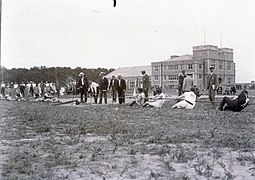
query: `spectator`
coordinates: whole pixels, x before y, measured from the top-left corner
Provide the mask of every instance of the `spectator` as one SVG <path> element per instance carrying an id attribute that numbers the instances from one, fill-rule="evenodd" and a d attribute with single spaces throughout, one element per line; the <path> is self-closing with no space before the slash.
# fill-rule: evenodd
<path id="1" fill-rule="evenodd" d="M 178 76 L 178 95 L 179 97 L 182 93 L 183 95 L 183 82 L 185 77 L 186 77 L 185 71 L 186 70 L 182 69 L 180 74 Z"/>
<path id="2" fill-rule="evenodd" d="M 117 91 L 118 85 L 118 81 L 116 80 L 114 75 L 113 74 L 111 81 L 110 80 L 109 90 L 111 90 L 112 100 L 112 102 L 116 102 Z"/>
<path id="3" fill-rule="evenodd" d="M 209 99 L 212 105 L 215 106 L 214 99 L 215 101 L 215 93 L 217 80 L 217 76 L 214 72 L 214 66 L 212 66 L 208 69 L 210 69 L 210 73 L 208 74 L 207 85 Z"/>
<path id="4" fill-rule="evenodd" d="M 105 76 L 105 73 L 103 72 L 102 71 L 99 75 L 99 95 L 100 97 L 99 104 L 102 104 L 102 99 L 104 96 L 104 101 L 106 105 L 107 103 L 107 96 L 108 84 L 108 80 Z"/>
<path id="5" fill-rule="evenodd" d="M 145 99 L 144 102 L 148 101 L 148 97 L 149 85 L 149 77 L 144 69 L 142 72 L 141 70 L 142 76 L 143 74 L 142 85 L 143 91 L 145 95 Z"/>
<path id="6" fill-rule="evenodd" d="M 119 73 L 118 77 L 118 81 L 117 86 L 118 94 L 119 104 L 125 103 L 125 96 L 126 86 L 126 82 Z"/>
<path id="7" fill-rule="evenodd" d="M 80 78 L 78 82 L 79 89 L 80 93 L 80 97 L 81 103 L 87 102 L 87 96 L 89 85 L 89 83 L 83 72 L 80 72 L 79 76 Z M 84 95 L 84 99 L 83 101 L 83 97 Z"/>
<path id="8" fill-rule="evenodd" d="M 189 92 L 190 90 L 193 86 L 193 78 L 189 75 L 187 75 L 183 80 L 182 92 L 184 93 L 185 92 Z"/>

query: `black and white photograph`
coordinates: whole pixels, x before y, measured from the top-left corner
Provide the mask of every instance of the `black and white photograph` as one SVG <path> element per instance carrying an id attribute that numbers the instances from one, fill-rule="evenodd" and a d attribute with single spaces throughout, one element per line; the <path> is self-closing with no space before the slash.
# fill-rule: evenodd
<path id="1" fill-rule="evenodd" d="M 199 180 L 255 180 L 255 36 L 254 11 L 255 1 L 251 0 L 0 0 L 0 179 L 7 180 L 43 179 L 52 180 L 62 179 L 73 180 Z"/>

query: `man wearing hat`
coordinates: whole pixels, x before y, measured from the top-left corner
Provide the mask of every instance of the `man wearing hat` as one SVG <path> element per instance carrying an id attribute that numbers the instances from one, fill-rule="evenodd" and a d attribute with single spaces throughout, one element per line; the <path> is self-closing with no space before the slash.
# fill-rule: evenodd
<path id="1" fill-rule="evenodd" d="M 214 66 L 210 66 L 210 71 L 207 78 L 207 86 L 209 99 L 212 105 L 215 106 L 214 102 L 215 98 L 215 93 L 217 80 L 217 76 L 214 72 Z"/>
<path id="2" fill-rule="evenodd" d="M 102 71 L 99 75 L 99 95 L 100 97 L 99 104 L 102 104 L 102 99 L 104 95 L 104 101 L 106 105 L 107 103 L 107 96 L 108 84 L 109 84 L 108 80 L 105 76 L 105 73 L 103 72 Z"/>
<path id="3" fill-rule="evenodd" d="M 118 96 L 119 104 L 125 103 L 125 97 L 126 85 L 126 81 L 122 78 L 121 74 L 118 74 L 118 85 L 117 83 Z"/>
<path id="4" fill-rule="evenodd" d="M 148 101 L 148 97 L 149 85 L 149 77 L 144 69 L 142 72 L 141 70 L 141 72 L 143 76 L 142 81 L 142 85 L 143 91 L 145 95 L 145 99 L 144 102 Z"/>
<path id="5" fill-rule="evenodd" d="M 80 93 L 80 97 L 81 103 L 87 102 L 87 94 L 89 86 L 89 84 L 88 80 L 85 76 L 83 72 L 80 72 L 79 76 L 80 78 L 78 82 L 78 85 Z M 85 97 L 83 101 L 83 96 Z"/>

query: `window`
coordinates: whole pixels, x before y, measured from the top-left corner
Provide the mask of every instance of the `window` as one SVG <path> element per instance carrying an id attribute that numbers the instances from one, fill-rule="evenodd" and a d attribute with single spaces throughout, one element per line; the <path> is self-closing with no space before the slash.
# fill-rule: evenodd
<path id="1" fill-rule="evenodd" d="M 227 62 L 227 70 L 231 70 L 231 62 Z"/>
<path id="2" fill-rule="evenodd" d="M 163 66 L 163 69 L 164 71 L 167 70 L 167 66 Z"/>
<path id="3" fill-rule="evenodd" d="M 164 74 L 164 80 L 168 79 L 167 78 L 166 74 L 165 76 Z"/>
<path id="4" fill-rule="evenodd" d="M 231 84 L 231 78 L 228 78 L 228 83 Z"/>
<path id="5" fill-rule="evenodd" d="M 135 86 L 135 82 L 134 81 L 130 81 L 129 83 L 129 87 L 132 88 L 136 87 Z"/>
<path id="6" fill-rule="evenodd" d="M 159 71 L 159 70 L 158 66 L 155 66 L 154 69 L 154 71 Z"/>
<path id="7" fill-rule="evenodd" d="M 202 64 L 199 64 L 199 69 L 202 69 Z"/>
<path id="8" fill-rule="evenodd" d="M 155 79 L 156 81 L 159 80 L 158 76 L 155 76 Z"/>
<path id="9" fill-rule="evenodd" d="M 168 70 L 178 70 L 178 65 L 169 65 L 168 68 Z"/>
<path id="10" fill-rule="evenodd" d="M 219 61 L 219 69 L 221 69 L 222 71 L 223 67 L 223 61 Z"/>
<path id="11" fill-rule="evenodd" d="M 199 79 L 202 79 L 202 74 L 199 74 Z"/>
<path id="12" fill-rule="evenodd" d="M 178 75 L 168 75 L 168 80 L 178 80 Z"/>
<path id="13" fill-rule="evenodd" d="M 213 66 L 215 68 L 216 67 L 215 64 L 216 63 L 215 60 L 211 60 L 211 65 L 209 66 Z"/>
<path id="14" fill-rule="evenodd" d="M 193 65 L 192 64 L 188 64 L 188 69 L 193 69 Z"/>

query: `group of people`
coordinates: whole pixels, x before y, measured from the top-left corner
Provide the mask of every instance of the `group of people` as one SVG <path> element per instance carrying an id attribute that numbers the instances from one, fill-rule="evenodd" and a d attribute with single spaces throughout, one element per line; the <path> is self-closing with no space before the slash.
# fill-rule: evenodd
<path id="1" fill-rule="evenodd" d="M 0 93 L 2 98 L 5 97 L 5 99 L 16 99 L 20 100 L 21 99 L 32 97 L 36 99 L 40 97 L 42 97 L 47 93 L 53 94 L 57 94 L 58 97 L 59 95 L 60 87 L 58 83 L 55 83 L 41 82 L 37 84 L 35 82 L 31 81 L 27 83 L 22 82 L 18 84 L 19 83 L 13 82 L 5 84 L 3 80 L 1 83 L 1 93 Z"/>
<path id="2" fill-rule="evenodd" d="M 109 90 L 112 98 L 112 102 L 117 102 L 117 99 L 119 104 L 125 104 L 125 95 L 127 87 L 126 82 L 120 74 L 118 74 L 117 78 L 113 75 L 109 82 L 106 77 L 104 72 L 101 72 L 96 82 L 90 81 L 88 80 L 83 72 L 80 72 L 79 79 L 77 83 L 80 96 L 80 103 L 86 103 L 89 95 L 94 98 L 94 103 L 102 104 L 104 99 L 104 103 L 107 104 L 107 94 Z M 190 74 L 185 74 L 185 70 L 182 70 L 178 77 L 178 93 L 177 102 L 172 107 L 173 109 L 177 108 L 182 109 L 194 109 L 196 102 L 196 100 L 200 95 L 199 89 L 194 84 L 193 79 Z M 137 88 L 138 94 L 134 98 L 134 100 L 128 105 L 131 106 L 136 105 L 144 107 L 162 107 L 166 99 L 165 95 L 160 87 L 157 88 L 154 96 L 149 99 L 149 94 L 150 82 L 149 77 L 145 70 L 141 71 L 142 77 L 142 82 L 141 87 Z M 24 96 L 33 96 L 36 98 L 40 97 L 44 95 L 45 99 L 46 99 L 52 96 L 47 96 L 47 92 L 53 91 L 57 93 L 59 89 L 57 85 L 50 85 L 50 83 L 42 83 L 36 84 L 32 82 L 26 84 L 22 82 L 23 83 L 19 84 L 14 83 L 13 87 L 16 100 L 22 100 Z M 248 105 L 249 101 L 248 92 L 244 89 L 240 94 L 232 99 L 226 96 L 221 101 L 219 105 L 218 110 L 223 111 L 227 110 L 236 111 L 240 111 Z M 215 92 L 217 89 L 217 76 L 214 72 L 214 68 L 212 65 L 209 69 L 210 71 L 207 76 L 207 87 L 209 100 L 211 105 L 215 107 Z M 1 96 L 8 100 L 13 98 L 10 92 L 5 95 L 5 91 L 6 87 L 3 81 L 1 84 Z"/>
<path id="3" fill-rule="evenodd" d="M 179 102 L 172 106 L 172 108 L 193 109 L 195 105 L 197 97 L 201 96 L 200 95 L 195 85 L 193 85 L 193 80 L 191 76 L 185 74 L 185 70 L 182 70 L 178 77 L 179 82 L 178 91 L 178 98 L 177 98 Z M 247 90 L 243 90 L 239 95 L 234 97 L 235 98 L 230 98 L 226 96 L 222 99 L 219 105 L 218 110 L 222 111 L 229 110 L 234 111 L 238 111 L 238 112 L 245 108 L 248 105 L 249 101 L 248 92 Z M 209 100 L 212 106 L 215 107 L 215 92 L 217 89 L 217 76 L 214 71 L 215 68 L 212 65 L 209 69 L 210 71 L 207 77 L 207 87 Z"/>
<path id="4" fill-rule="evenodd" d="M 119 104 L 121 104 L 125 103 L 125 94 L 127 87 L 126 82 L 123 78 L 121 74 L 118 74 L 117 78 L 113 75 L 111 81 L 110 79 L 110 83 L 106 77 L 104 72 L 99 73 L 99 78 L 95 81 L 97 82 L 89 81 L 88 80 L 83 72 L 80 72 L 79 77 L 78 86 L 80 94 L 80 102 L 82 103 L 86 103 L 88 98 L 89 93 L 93 98 L 94 96 L 94 103 L 102 104 L 104 98 L 104 103 L 107 104 L 107 92 L 110 91 L 111 93 L 112 98 L 112 102 L 117 102 L 117 99 Z M 142 70 L 141 73 L 143 77 L 142 90 L 145 96 L 143 101 L 148 101 L 149 81 L 149 77 L 146 72 L 146 71 Z"/>

